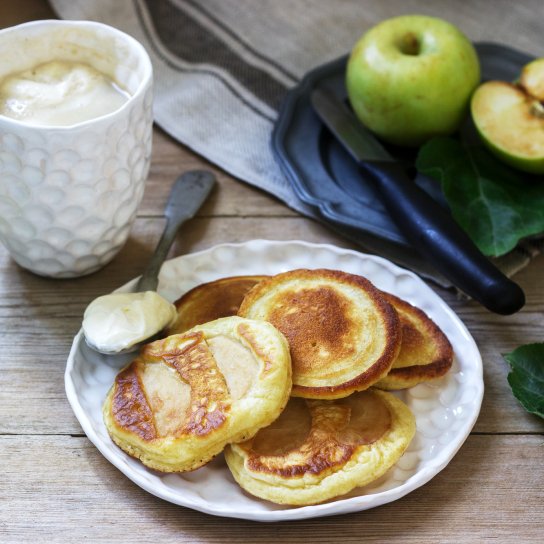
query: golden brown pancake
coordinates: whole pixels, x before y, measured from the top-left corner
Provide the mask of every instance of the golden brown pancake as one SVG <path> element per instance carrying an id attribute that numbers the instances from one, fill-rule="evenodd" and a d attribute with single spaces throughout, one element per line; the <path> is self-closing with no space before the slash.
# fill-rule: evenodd
<path id="1" fill-rule="evenodd" d="M 170 325 L 167 334 L 177 334 L 185 332 L 193 327 L 219 318 L 236 315 L 239 307 L 245 295 L 254 285 L 268 276 L 236 276 L 223 278 L 197 286 L 186 293 L 174 303 L 176 307 L 178 315 L 174 323 Z"/>
<path id="2" fill-rule="evenodd" d="M 308 398 L 339 398 L 367 388 L 387 374 L 400 348 L 400 323 L 396 312 L 378 289 L 363 277 L 338 271 L 321 269 L 315 270 L 300 269 L 287 272 L 262 280 L 251 289 L 244 299 L 238 312 L 240 316 L 268 321 L 284 334 L 289 343 L 293 367 L 293 395 Z"/>
<path id="3" fill-rule="evenodd" d="M 443 332 L 423 311 L 403 300 L 391 294 L 383 293 L 392 306 L 396 309 L 400 319 L 402 330 L 402 339 L 400 351 L 391 369 L 387 375 L 376 383 L 376 387 L 387 390 L 408 388 L 422 382 L 439 378 L 448 372 L 452 365 L 453 359 L 453 353 L 452 346 Z"/>
<path id="4" fill-rule="evenodd" d="M 256 496 L 279 504 L 302 505 L 315 504 L 349 492 L 356 487 L 368 484 L 381 476 L 396 463 L 408 446 L 415 433 L 415 419 L 408 407 L 392 394 L 377 390 L 367 390 L 344 398 L 331 401 L 301 399 L 292 397 L 286 408 L 277 420 L 269 426 L 260 430 L 253 438 L 245 442 L 228 446 L 225 451 L 226 461 L 235 479 L 243 489 Z"/>
<path id="5" fill-rule="evenodd" d="M 291 365 L 288 346 L 284 337 L 269 323 L 249 320 L 234 316 L 221 319 L 196 327 L 181 335 L 173 335 L 145 346 L 137 358 L 119 373 L 103 404 L 103 414 L 106 427 L 113 441 L 130 455 L 139 459 L 148 467 L 165 472 L 181 472 L 196 469 L 221 452 L 227 443 L 245 440 L 278 417 L 287 402 L 291 387 Z"/>

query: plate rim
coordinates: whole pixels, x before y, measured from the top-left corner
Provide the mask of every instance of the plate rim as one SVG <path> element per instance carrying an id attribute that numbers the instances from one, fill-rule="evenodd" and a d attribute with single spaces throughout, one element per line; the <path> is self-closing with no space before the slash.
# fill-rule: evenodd
<path id="1" fill-rule="evenodd" d="M 265 522 L 286 521 L 352 513 L 379 506 L 395 501 L 425 484 L 447 466 L 467 439 L 480 413 L 484 393 L 483 366 L 481 355 L 474 339 L 462 321 L 440 296 L 433 291 L 421 278 L 411 271 L 403 268 L 382 257 L 340 247 L 325 243 L 316 243 L 299 240 L 273 240 L 256 239 L 243 242 L 218 244 L 202 250 L 173 258 L 164 263 L 168 268 L 183 260 L 204 258 L 215 251 L 226 249 L 232 251 L 277 246 L 297 245 L 309 249 L 329 251 L 335 255 L 346 254 L 376 262 L 398 275 L 405 274 L 422 286 L 426 293 L 447 317 L 461 330 L 476 356 L 474 370 L 478 378 L 476 406 L 470 418 L 465 420 L 459 433 L 460 437 L 454 445 L 444 448 L 438 461 L 417 471 L 400 485 L 375 494 L 356 496 L 320 504 L 297 507 L 287 506 L 283 509 L 241 513 L 232 511 L 223 512 L 207 505 L 195 505 L 187 501 L 180 501 L 178 496 L 169 490 L 165 493 L 159 492 L 137 473 L 127 472 L 118 458 L 111 454 L 92 427 L 90 416 L 85 411 L 80 403 L 71 374 L 74 369 L 75 356 L 83 339 L 83 333 L 81 329 L 74 337 L 67 361 L 64 375 L 66 396 L 73 411 L 87 437 L 105 458 L 128 478 L 140 487 L 151 494 L 174 504 L 216 516 Z M 129 289 L 138 279 L 134 278 L 113 291 L 121 291 Z M 262 501 L 254 497 L 249 497 L 253 500 Z"/>

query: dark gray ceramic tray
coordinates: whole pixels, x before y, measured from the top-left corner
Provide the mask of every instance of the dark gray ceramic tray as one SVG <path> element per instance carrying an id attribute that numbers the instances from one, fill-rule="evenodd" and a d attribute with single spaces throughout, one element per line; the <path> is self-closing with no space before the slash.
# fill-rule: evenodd
<path id="1" fill-rule="evenodd" d="M 344 78 L 347 55 L 315 69 L 308 73 L 297 86 L 289 92 L 282 106 L 272 137 L 272 149 L 277 160 L 301 200 L 319 210 L 324 219 L 337 224 L 377 236 L 396 245 L 410 246 L 389 217 L 371 183 L 363 178 L 353 160 L 322 124 L 312 109 L 309 98 L 311 91 L 317 87 L 325 87 L 342 100 L 347 102 L 347 95 L 344 84 Z M 496 79 L 510 81 L 518 78 L 521 67 L 534 57 L 499 44 L 477 42 L 475 46 L 480 60 L 483 80 Z M 438 183 L 418 175 L 415 179 L 418 184 L 445 206 Z M 462 129 L 463 138 L 475 138 L 474 129 L 469 118 Z M 390 149 L 401 160 L 414 160 L 413 152 Z"/>

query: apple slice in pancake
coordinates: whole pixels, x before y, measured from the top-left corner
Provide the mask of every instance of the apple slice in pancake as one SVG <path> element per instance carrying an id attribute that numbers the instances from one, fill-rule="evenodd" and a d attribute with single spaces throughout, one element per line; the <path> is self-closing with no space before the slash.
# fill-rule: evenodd
<path id="1" fill-rule="evenodd" d="M 335 400 L 313 400 L 292 397 L 283 413 L 273 424 L 260 430 L 251 440 L 229 446 L 225 450 L 226 461 L 235 479 L 243 489 L 256 496 L 279 504 L 300 505 L 316 504 L 342 495 L 357 487 L 368 484 L 381 476 L 395 464 L 407 448 L 415 433 L 415 418 L 407 406 L 392 394 L 377 390 L 368 390 Z"/>

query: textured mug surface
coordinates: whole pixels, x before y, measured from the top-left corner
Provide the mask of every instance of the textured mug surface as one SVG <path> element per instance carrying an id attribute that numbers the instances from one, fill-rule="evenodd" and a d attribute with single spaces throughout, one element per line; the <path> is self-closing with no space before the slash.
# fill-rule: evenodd
<path id="1" fill-rule="evenodd" d="M 111 260 L 125 243 L 142 197 L 150 163 L 152 131 L 152 71 L 150 59 L 142 45 L 128 35 L 106 25 L 83 21 L 37 21 L 0 31 L 0 78 L 54 60 L 85 62 L 106 75 L 130 93 L 128 101 L 112 113 L 70 126 L 36 126 L 0 116 L 0 239 L 18 264 L 40 275 L 60 278 L 81 276 L 95 271 Z"/>

